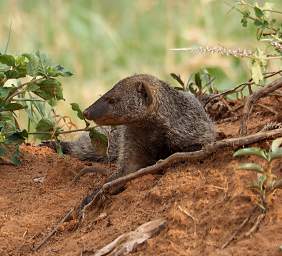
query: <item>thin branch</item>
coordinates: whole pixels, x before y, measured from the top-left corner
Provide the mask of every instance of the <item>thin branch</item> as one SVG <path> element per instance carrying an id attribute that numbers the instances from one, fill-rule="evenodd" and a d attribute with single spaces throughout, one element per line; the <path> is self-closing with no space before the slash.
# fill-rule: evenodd
<path id="1" fill-rule="evenodd" d="M 247 124 L 246 124 L 251 111 L 252 106 L 257 102 L 257 100 L 269 94 L 282 87 L 282 77 L 281 77 L 267 85 L 256 91 L 251 95 L 247 98 L 243 111 L 243 116 L 241 120 L 239 133 L 244 136 L 247 132 Z"/>
<path id="2" fill-rule="evenodd" d="M 271 12 L 275 13 L 282 14 L 282 12 L 275 10 L 267 9 L 263 9 L 263 11 Z"/>
<path id="3" fill-rule="evenodd" d="M 251 78 L 249 81 L 238 85 L 235 87 L 231 89 L 229 89 L 225 91 L 214 95 L 208 99 L 204 106 L 205 107 L 208 103 L 214 99 L 219 97 L 221 96 L 225 96 L 229 94 L 234 94 L 232 93 L 240 92 L 247 86 L 249 87 L 249 91 L 251 90 L 250 86 L 255 84 L 253 80 Z M 268 72 L 264 73 L 264 79 L 266 79 L 270 78 L 279 74 L 282 74 L 282 70 L 278 70 L 280 71 L 270 72 Z"/>
<path id="4" fill-rule="evenodd" d="M 33 250 L 36 251 L 42 247 L 57 231 L 60 226 L 69 219 L 74 210 L 73 208 L 69 210 L 63 217 L 59 222 L 53 229 L 51 232 L 50 231 L 46 237 L 44 237 L 44 239 L 36 246 L 35 246 Z"/>
<path id="5" fill-rule="evenodd" d="M 38 99 L 32 99 L 20 98 L 18 99 L 12 99 L 12 101 L 26 101 L 35 102 L 33 101 L 40 102 L 46 102 L 44 100 Z"/>
<path id="6" fill-rule="evenodd" d="M 56 135 L 65 134 L 67 134 L 77 132 L 84 131 L 88 131 L 91 129 L 87 128 L 82 128 L 80 129 L 71 130 L 65 131 L 61 131 L 55 132 Z M 50 131 L 52 132 L 31 132 L 28 134 L 33 135 L 39 135 L 50 134 L 54 134 L 54 132 Z M 95 128 L 94 126 L 93 128 Z"/>
<path id="7" fill-rule="evenodd" d="M 255 222 L 250 229 L 250 230 L 247 231 L 244 236 L 247 237 L 251 236 L 258 228 L 260 224 L 263 220 L 265 216 L 265 213 L 261 213 L 263 214 L 260 214 L 257 218 Z"/>
<path id="8" fill-rule="evenodd" d="M 249 214 L 243 221 L 235 231 L 227 240 L 222 246 L 221 249 L 223 249 L 227 247 L 238 235 L 250 220 L 252 216 L 257 209 L 257 206 L 255 206 L 251 211 Z"/>
<path id="9" fill-rule="evenodd" d="M 35 78 L 27 82 L 23 83 L 17 87 L 15 92 L 8 96 L 5 100 L 7 102 L 11 101 L 11 99 L 21 93 L 23 92 L 19 89 L 21 89 L 25 86 L 31 83 L 38 82 L 46 78 L 41 77 L 39 78 Z"/>

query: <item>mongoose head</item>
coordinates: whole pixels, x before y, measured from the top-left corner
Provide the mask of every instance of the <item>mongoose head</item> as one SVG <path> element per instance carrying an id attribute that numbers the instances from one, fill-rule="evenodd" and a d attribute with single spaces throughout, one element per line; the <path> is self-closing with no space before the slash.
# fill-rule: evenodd
<path id="1" fill-rule="evenodd" d="M 84 111 L 84 115 L 87 119 L 92 120 L 99 125 L 119 125 L 132 123 L 141 121 L 149 118 L 150 110 L 154 104 L 154 95 L 161 81 L 151 75 L 141 74 L 132 76 L 124 79 L 115 84 L 113 88 L 95 102 Z"/>

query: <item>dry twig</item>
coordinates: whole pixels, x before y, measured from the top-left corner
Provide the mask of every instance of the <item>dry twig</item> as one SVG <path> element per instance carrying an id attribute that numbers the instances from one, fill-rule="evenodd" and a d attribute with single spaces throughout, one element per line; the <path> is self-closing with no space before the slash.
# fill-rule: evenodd
<path id="1" fill-rule="evenodd" d="M 251 112 L 251 110 L 253 106 L 257 101 L 259 99 L 263 97 L 268 95 L 278 89 L 282 87 L 282 77 L 278 79 L 265 86 L 260 89 L 256 91 L 251 95 L 247 98 L 243 111 L 243 116 L 241 120 L 239 133 L 242 135 L 246 135 L 247 131 L 247 123 L 246 125 L 249 116 Z"/>
<path id="2" fill-rule="evenodd" d="M 162 218 L 160 218 L 143 224 L 133 231 L 125 233 L 121 235 L 113 241 L 105 246 L 99 250 L 94 254 L 90 255 L 96 256 L 113 255 L 117 256 L 126 255 L 133 251 L 138 245 L 142 244 L 152 237 L 159 233 L 161 230 L 165 228 L 166 224 L 166 220 Z M 82 254 L 83 256 L 83 251 Z"/>
<path id="3" fill-rule="evenodd" d="M 249 230 L 249 231 L 246 232 L 244 236 L 247 237 L 248 237 L 254 233 L 258 228 L 260 224 L 264 218 L 265 217 L 265 213 L 261 213 L 257 218 L 255 222 Z"/>
<path id="4" fill-rule="evenodd" d="M 221 249 L 223 249 L 227 247 L 238 235 L 250 220 L 252 216 L 257 209 L 257 206 L 255 206 L 250 213 L 243 221 L 236 230 L 228 239 L 222 246 Z"/>
<path id="5" fill-rule="evenodd" d="M 73 208 L 69 210 L 63 217 L 59 222 L 44 238 L 37 246 L 35 246 L 33 250 L 36 251 L 42 247 L 57 231 L 60 226 L 69 219 L 74 210 Z"/>

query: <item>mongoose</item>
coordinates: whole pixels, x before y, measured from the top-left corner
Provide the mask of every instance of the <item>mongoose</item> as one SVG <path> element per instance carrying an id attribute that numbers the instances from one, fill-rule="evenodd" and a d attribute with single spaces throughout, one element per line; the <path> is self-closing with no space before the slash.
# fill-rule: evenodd
<path id="1" fill-rule="evenodd" d="M 139 74 L 125 78 L 120 81 L 110 90 L 84 111 L 84 114 L 87 119 L 92 120 L 98 125 L 103 125 L 116 126 L 119 135 L 118 152 L 118 168 L 117 177 L 133 172 L 141 168 L 152 164 L 161 159 L 165 158 L 171 154 L 176 152 L 193 151 L 200 149 L 202 146 L 215 140 L 215 131 L 214 126 L 201 104 L 193 94 L 174 89 L 164 82 L 151 75 L 145 74 Z"/>
<path id="2" fill-rule="evenodd" d="M 61 141 L 60 144 L 62 152 L 69 155 L 73 156 L 81 160 L 86 160 L 96 162 L 114 162 L 117 160 L 118 152 L 118 132 L 116 128 L 108 126 L 102 127 L 96 127 L 95 129 L 100 133 L 106 136 L 108 140 L 108 147 L 106 152 L 99 150 L 99 142 L 97 143 L 90 138 L 89 132 L 82 132 L 75 140 L 71 141 Z M 57 146 L 55 141 L 43 141 L 39 146 L 46 146 L 56 151 Z"/>

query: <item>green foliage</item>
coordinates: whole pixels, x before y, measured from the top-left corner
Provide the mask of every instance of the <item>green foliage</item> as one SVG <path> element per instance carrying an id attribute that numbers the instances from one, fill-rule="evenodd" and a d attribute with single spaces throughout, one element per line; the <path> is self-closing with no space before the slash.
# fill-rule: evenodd
<path id="1" fill-rule="evenodd" d="M 83 120 L 85 123 L 87 128 L 90 124 L 90 123 L 86 120 L 80 107 L 77 103 L 71 103 L 72 110 L 76 112 L 79 119 Z"/>
<path id="2" fill-rule="evenodd" d="M 42 117 L 36 125 L 36 130 L 40 139 L 46 139 L 51 137 L 51 134 L 56 134 L 55 123 L 47 118 L 43 118 L 44 113 L 36 101 L 47 101 L 48 105 L 53 105 L 59 100 L 63 100 L 62 87 L 60 81 L 56 78 L 70 76 L 73 74 L 59 65 L 53 65 L 45 55 L 37 51 L 35 54 L 26 54 L 18 55 L 0 54 L 0 156 L 10 155 L 10 160 L 15 164 L 19 164 L 19 146 L 28 136 L 28 131 L 25 129 L 21 129 L 17 119 L 17 111 L 24 110 L 29 114 L 29 118 L 32 119 L 33 108 L 35 104 Z M 8 152 L 12 150 L 14 152 Z"/>
<path id="3" fill-rule="evenodd" d="M 267 68 L 269 60 L 282 58 L 282 25 L 281 20 L 274 18 L 274 14 L 282 15 L 280 11 L 273 9 L 273 4 L 269 2 L 265 2 L 264 5 L 259 5 L 258 3 L 250 4 L 249 2 L 241 0 L 235 8 L 242 14 L 241 24 L 246 28 L 252 24 L 256 29 L 256 37 L 258 41 L 264 42 L 268 45 L 263 49 L 257 47 L 251 59 L 251 72 L 253 81 L 257 84 L 260 84 L 264 82 L 264 75 L 263 75 Z"/>
<path id="4" fill-rule="evenodd" d="M 96 129 L 92 128 L 88 131 L 90 131 L 89 134 L 90 137 L 92 142 L 96 145 L 100 143 L 101 144 L 105 147 L 107 148 L 108 144 L 108 141 L 107 136 L 97 131 Z"/>
<path id="5" fill-rule="evenodd" d="M 259 200 L 258 205 L 265 211 L 267 208 L 268 196 L 276 189 L 282 188 L 282 180 L 273 174 L 272 168 L 272 164 L 275 159 L 282 158 L 282 147 L 280 147 L 282 143 L 282 138 L 278 138 L 272 142 L 270 150 L 264 150 L 260 148 L 256 147 L 252 147 L 240 149 L 236 151 L 233 155 L 234 157 L 251 156 L 255 156 L 260 158 L 264 161 L 264 165 L 256 163 L 242 163 L 239 165 L 239 169 L 245 169 L 243 170 L 253 171 L 257 173 L 257 177 L 251 186 L 252 190 L 259 196 Z"/>
<path id="6" fill-rule="evenodd" d="M 30 134 L 35 135 L 37 139 L 44 140 L 55 139 L 57 151 L 62 154 L 62 150 L 60 146 L 59 139 L 60 134 L 74 132 L 77 130 L 72 130 L 65 131 L 56 119 L 59 116 L 55 114 L 51 117 L 50 112 L 55 113 L 53 108 L 57 102 L 64 99 L 62 85 L 58 78 L 63 77 L 68 77 L 73 74 L 60 65 L 53 65 L 46 55 L 37 52 L 34 54 L 23 54 L 18 56 L 0 53 L 0 159 L 8 158 L 10 162 L 16 165 L 20 163 L 19 156 L 20 158 L 19 145 L 25 141 Z M 86 121 L 80 108 L 77 103 L 71 103 L 72 109 L 77 112 L 78 117 L 85 122 L 86 127 L 78 130 L 91 130 L 91 136 L 97 141 L 101 141 L 105 145 L 105 138 L 93 128 L 88 128 L 90 124 Z M 18 111 L 25 111 L 28 118 L 28 126 L 25 130 L 21 128 L 18 121 Z M 51 109 L 47 114 L 47 108 Z M 65 120 L 66 117 L 59 118 Z M 33 127 L 35 131 L 31 131 Z"/>
<path id="7" fill-rule="evenodd" d="M 207 54 L 218 54 L 224 56 L 231 56 L 234 58 L 244 58 L 248 60 L 249 66 L 249 70 L 251 74 L 251 79 L 249 79 L 248 86 L 255 85 L 263 86 L 264 85 L 266 78 L 276 75 L 282 72 L 281 67 L 276 63 L 273 65 L 274 60 L 282 61 L 282 25 L 281 18 L 282 12 L 278 10 L 273 9 L 274 4 L 266 2 L 264 5 L 259 5 L 255 0 L 253 4 L 242 0 L 235 3 L 230 4 L 232 10 L 234 9 L 242 15 L 241 19 L 241 23 L 244 28 L 252 27 L 256 32 L 256 40 L 261 44 L 256 44 L 261 47 L 253 47 L 253 49 L 229 48 L 222 46 L 202 46 L 182 48 L 175 48 L 169 49 L 175 51 L 187 51 L 196 54 L 206 55 Z M 188 85 L 180 81 L 180 77 L 173 74 L 173 78 L 179 82 L 184 89 L 188 88 L 188 90 L 195 94 L 201 94 L 203 86 L 202 81 L 202 70 L 193 75 L 193 82 Z M 239 91 L 242 97 L 243 95 L 243 91 L 246 86 L 243 86 Z M 213 89 L 212 87 L 205 91 L 210 93 Z M 233 93 L 238 93 L 238 90 L 229 90 Z M 272 72 L 267 72 L 270 66 Z M 279 19 L 274 18 L 279 15 Z M 270 75 L 269 73 L 273 73 L 275 75 Z M 252 90 L 248 90 L 249 93 Z M 218 75 L 217 78 L 221 76 Z"/>
<path id="8" fill-rule="evenodd" d="M 181 79 L 180 75 L 177 75 L 173 73 L 170 74 L 172 78 L 176 80 L 180 85 L 182 87 L 176 87 L 176 89 L 187 91 L 188 91 L 198 96 L 206 94 L 210 94 L 217 93 L 217 90 L 213 87 L 213 82 L 215 79 L 210 73 L 207 69 L 203 69 L 191 75 L 190 75 L 187 81 L 185 82 Z"/>

